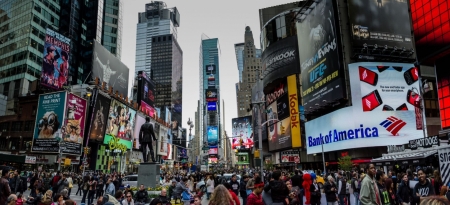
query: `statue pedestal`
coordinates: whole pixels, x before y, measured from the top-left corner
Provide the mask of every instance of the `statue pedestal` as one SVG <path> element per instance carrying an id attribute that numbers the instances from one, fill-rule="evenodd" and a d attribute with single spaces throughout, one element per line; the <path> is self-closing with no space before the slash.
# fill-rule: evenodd
<path id="1" fill-rule="evenodd" d="M 138 170 L 138 182 L 137 186 L 139 187 L 142 183 L 145 187 L 150 187 L 154 188 L 160 185 L 160 172 L 161 164 L 157 163 L 150 162 L 146 163 L 140 163 Z"/>

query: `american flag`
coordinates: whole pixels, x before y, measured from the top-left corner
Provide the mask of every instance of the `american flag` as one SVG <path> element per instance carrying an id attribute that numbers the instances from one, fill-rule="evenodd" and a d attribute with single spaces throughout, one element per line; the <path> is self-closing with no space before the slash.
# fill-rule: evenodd
<path id="1" fill-rule="evenodd" d="M 391 116 L 379 124 L 382 126 L 393 135 L 396 136 L 401 129 L 406 125 L 406 122 L 393 116 Z"/>

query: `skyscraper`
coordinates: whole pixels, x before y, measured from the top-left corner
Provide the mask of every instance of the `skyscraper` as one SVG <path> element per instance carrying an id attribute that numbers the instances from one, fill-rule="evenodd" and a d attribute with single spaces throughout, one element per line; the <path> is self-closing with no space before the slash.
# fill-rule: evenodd
<path id="1" fill-rule="evenodd" d="M 177 41 L 177 28 L 180 24 L 180 15 L 176 7 L 168 8 L 165 2 L 159 1 L 153 1 L 145 5 L 145 12 L 139 12 L 138 17 L 136 47 L 136 59 L 135 72 L 142 71 L 147 72 L 155 84 L 155 107 L 172 107 L 172 121 L 176 127 L 180 126 L 182 117 L 182 57 L 183 53 Z"/>
<path id="2" fill-rule="evenodd" d="M 241 117 L 251 115 L 250 102 L 251 104 L 251 92 L 252 88 L 258 79 L 259 75 L 257 73 L 262 74 L 261 57 L 261 50 L 255 48 L 253 36 L 252 31 L 248 25 L 245 29 L 244 41 L 243 45 L 239 44 L 235 44 L 236 55 L 238 67 L 240 73 L 240 77 L 239 81 L 236 86 L 238 117 Z M 243 49 L 240 48 L 243 47 Z"/>

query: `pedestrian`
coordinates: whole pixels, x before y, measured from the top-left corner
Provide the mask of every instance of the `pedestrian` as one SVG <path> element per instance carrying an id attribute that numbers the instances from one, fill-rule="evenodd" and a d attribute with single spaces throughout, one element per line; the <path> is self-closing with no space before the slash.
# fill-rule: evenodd
<path id="1" fill-rule="evenodd" d="M 193 205 L 201 205 L 201 197 L 197 195 L 194 196 L 194 201 Z"/>
<path id="2" fill-rule="evenodd" d="M 122 202 L 123 205 L 134 205 L 134 202 L 132 194 L 128 192 L 125 196 L 126 196 L 126 199 L 123 201 Z"/>
<path id="3" fill-rule="evenodd" d="M 252 192 L 251 191 L 250 189 L 248 193 L 246 187 L 246 185 L 248 180 L 248 176 L 244 174 L 241 179 L 240 181 L 239 188 L 239 193 L 243 200 L 243 205 L 246 205 L 247 203 L 247 199 L 248 195 Z"/>
<path id="4" fill-rule="evenodd" d="M 71 194 L 71 190 L 73 187 L 73 180 L 71 175 L 68 175 L 68 176 L 67 180 L 69 184 L 68 185 L 68 196 L 72 195 Z"/>
<path id="5" fill-rule="evenodd" d="M 111 179 L 108 179 L 106 186 L 107 187 L 105 193 L 106 194 L 110 194 L 108 195 L 114 196 L 116 191 L 114 184 L 112 183 Z"/>
<path id="6" fill-rule="evenodd" d="M 226 183 L 228 182 L 224 183 L 224 185 L 230 193 L 231 196 L 234 202 L 233 204 L 240 205 L 240 201 L 238 196 L 237 196 L 232 188 L 233 187 L 229 184 L 231 183 Z"/>
<path id="7" fill-rule="evenodd" d="M 260 177 L 258 176 L 254 181 L 253 189 L 251 193 L 248 195 L 247 202 L 247 203 L 243 205 L 262 205 L 264 204 L 263 201 L 261 193 L 262 193 L 264 187 L 264 183 L 262 182 Z"/>
<path id="8" fill-rule="evenodd" d="M 318 184 L 316 179 L 314 179 L 313 182 L 310 187 L 311 203 L 311 205 L 320 205 L 321 194 L 320 187 Z"/>
<path id="9" fill-rule="evenodd" d="M 424 170 L 420 169 L 417 172 L 419 182 L 415 185 L 413 193 L 413 198 L 415 202 L 419 204 L 424 197 L 435 195 L 435 193 L 434 188 L 429 179 L 427 179 Z"/>
<path id="10" fill-rule="evenodd" d="M 88 195 L 89 187 L 89 176 L 84 176 L 83 181 L 82 188 L 83 194 L 82 198 L 81 203 L 86 203 L 86 199 Z"/>
<path id="11" fill-rule="evenodd" d="M 215 184 L 214 179 L 215 178 L 211 175 L 210 174 L 206 183 L 207 189 L 207 199 L 210 200 L 211 195 L 214 191 Z"/>
<path id="12" fill-rule="evenodd" d="M 337 199 L 336 195 L 337 191 L 336 182 L 335 184 L 334 179 L 330 174 L 327 179 L 327 181 L 324 186 L 324 190 L 327 203 L 327 205 L 337 205 Z"/>
<path id="13" fill-rule="evenodd" d="M 43 203 L 40 205 L 49 205 L 51 204 L 53 200 L 52 199 L 53 191 L 51 190 L 47 190 L 43 196 L 42 197 L 41 203 Z"/>
<path id="14" fill-rule="evenodd" d="M 231 189 L 235 194 L 236 195 L 238 196 L 239 194 L 239 181 L 238 183 L 236 174 L 233 174 L 232 176 L 229 184 L 231 185 L 232 189 Z"/>
<path id="15" fill-rule="evenodd" d="M 272 173 L 272 175 L 271 179 L 268 185 L 264 189 L 265 193 L 271 191 L 271 195 L 273 203 L 273 205 L 282 205 L 285 203 L 289 203 L 288 199 L 289 195 L 289 191 L 286 185 L 283 181 L 280 180 L 281 175 L 280 171 L 277 170 Z"/>
<path id="16" fill-rule="evenodd" d="M 209 201 L 208 205 L 234 205 L 233 200 L 229 192 L 226 188 L 226 187 L 222 185 L 218 185 L 214 190 Z"/>
<path id="17" fill-rule="evenodd" d="M 175 199 L 174 192 L 175 186 L 176 188 L 177 181 L 174 179 L 172 179 L 171 184 L 168 189 L 168 195 L 169 199 Z"/>
<path id="18" fill-rule="evenodd" d="M 15 205 L 23 205 L 26 201 L 23 195 L 24 194 L 19 194 L 17 197 L 17 199 Z"/>
<path id="19" fill-rule="evenodd" d="M 143 204 L 147 203 L 148 199 L 148 194 L 146 189 L 145 191 L 145 188 L 143 184 L 141 184 L 140 187 L 139 191 L 136 192 L 135 196 L 135 200 L 134 200 L 136 205 L 145 205 Z"/>
<path id="20" fill-rule="evenodd" d="M 397 205 L 397 202 L 395 194 L 396 194 L 396 193 L 393 188 L 394 187 L 393 183 L 393 179 L 391 178 L 386 178 L 384 184 L 385 187 L 387 191 L 390 202 L 391 205 Z"/>
<path id="21" fill-rule="evenodd" d="M 15 194 L 11 194 L 7 197 L 6 201 L 6 205 L 16 205 L 17 197 Z"/>
<path id="22" fill-rule="evenodd" d="M 439 195 L 441 187 L 443 186 L 443 183 L 439 170 L 436 170 L 433 172 L 433 176 L 432 183 L 433 181 L 432 185 L 433 184 L 436 195 Z"/>
<path id="23" fill-rule="evenodd" d="M 96 196 L 97 200 L 101 195 L 102 197 L 104 190 L 104 182 L 102 177 L 99 177 L 98 183 L 97 186 Z"/>
<path id="24" fill-rule="evenodd" d="M 62 189 L 64 190 L 61 190 L 60 194 L 62 195 L 64 200 L 69 200 L 70 198 L 68 194 L 68 190 L 66 189 Z"/>
<path id="25" fill-rule="evenodd" d="M 62 177 L 57 184 L 58 190 L 57 188 L 59 194 L 63 189 L 68 189 L 69 185 L 69 183 L 67 179 L 67 174 L 63 174 Z"/>
<path id="26" fill-rule="evenodd" d="M 54 177 L 53 175 L 53 177 L 51 183 L 52 189 L 53 191 L 53 195 L 55 196 L 58 192 L 59 194 L 58 189 L 58 182 L 59 182 L 61 178 L 61 174 L 59 170 Z M 31 180 L 30 182 L 30 189 L 31 187 Z"/>
<path id="27" fill-rule="evenodd" d="M 392 201 L 392 200 L 389 193 L 387 188 L 386 187 L 386 181 L 387 177 L 384 173 L 383 171 L 379 170 L 376 173 L 375 177 L 379 195 L 381 199 L 381 204 L 384 205 L 390 205 Z M 391 185 L 390 183 L 389 185 Z"/>
<path id="28" fill-rule="evenodd" d="M 58 194 L 54 194 L 56 195 L 54 196 L 52 205 L 64 205 L 64 200 L 63 196 L 59 193 L 56 193 Z"/>
<path id="29" fill-rule="evenodd" d="M 347 182 L 344 175 L 340 172 L 339 171 L 337 176 L 338 180 L 338 191 L 339 203 L 342 205 L 346 204 L 345 203 L 344 200 L 346 197 L 346 186 Z"/>
<path id="30" fill-rule="evenodd" d="M 93 203 L 96 190 L 96 187 L 97 183 L 93 178 L 92 176 L 91 176 L 88 183 L 89 187 L 88 196 L 88 205 L 91 205 Z"/>
<path id="31" fill-rule="evenodd" d="M 367 174 L 364 178 L 361 183 L 360 198 L 360 203 L 364 205 L 381 205 L 381 200 L 375 180 L 376 170 L 374 165 L 373 164 L 369 164 L 366 170 L 367 170 Z"/>
<path id="32" fill-rule="evenodd" d="M 404 173 L 401 181 L 398 187 L 396 195 L 397 201 L 400 205 L 405 205 L 409 204 L 411 200 L 410 198 L 411 194 L 410 192 L 408 175 Z"/>
<path id="33" fill-rule="evenodd" d="M 353 190 L 353 194 L 355 199 L 355 205 L 359 205 L 359 198 L 360 186 L 360 182 L 357 177 L 358 175 L 358 173 L 357 172 L 353 172 L 353 175 L 351 181 L 351 186 Z"/>
<path id="34" fill-rule="evenodd" d="M 7 200 L 7 199 L 11 194 L 11 189 L 10 189 L 8 177 L 9 177 L 9 169 L 3 169 L 2 172 L 2 177 L 0 181 L 0 205 L 5 204 Z"/>

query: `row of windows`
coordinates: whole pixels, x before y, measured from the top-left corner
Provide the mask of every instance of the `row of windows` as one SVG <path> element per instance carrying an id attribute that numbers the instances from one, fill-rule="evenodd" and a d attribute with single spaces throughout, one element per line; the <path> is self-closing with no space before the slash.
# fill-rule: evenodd
<path id="1" fill-rule="evenodd" d="M 108 5 L 112 5 L 118 7 L 119 5 L 119 1 L 117 0 L 106 0 L 106 4 Z"/>
<path id="2" fill-rule="evenodd" d="M 118 24 L 118 20 L 119 19 L 115 18 L 109 16 L 105 16 L 105 22 L 106 22 L 117 25 Z"/>
<path id="3" fill-rule="evenodd" d="M 51 22 L 55 25 L 59 25 L 59 21 L 57 17 L 54 16 L 49 12 L 45 9 L 43 9 L 37 4 L 35 4 L 34 8 L 38 13 L 42 14 L 42 16 Z M 57 12 L 53 12 L 55 13 L 59 13 L 59 11 Z"/>
<path id="4" fill-rule="evenodd" d="M 10 43 L 10 44 L 5 46 L 1 48 L 0 49 L 0 55 L 3 55 L 10 52 L 16 51 L 16 50 L 26 46 L 28 45 L 28 38 L 25 38 L 16 42 Z"/>
<path id="5" fill-rule="evenodd" d="M 40 76 L 40 71 L 34 68 L 29 65 L 25 64 L 21 64 L 12 68 L 10 68 L 6 70 L 0 71 L 0 78 L 4 78 L 16 75 L 17 74 L 24 73 L 28 73 L 28 74 L 37 78 L 41 77 Z"/>
<path id="6" fill-rule="evenodd" d="M 3 131 L 32 131 L 34 128 L 34 122 L 36 121 L 24 121 L 26 122 L 20 121 L 16 121 L 11 123 L 9 122 L 6 122 L 0 123 L 0 132 Z M 11 127 L 9 127 L 10 125 L 11 124 Z"/>
<path id="7" fill-rule="evenodd" d="M 119 12 L 118 9 L 110 8 L 108 5 L 105 9 L 105 12 L 110 14 L 117 15 L 118 15 Z"/>
<path id="8" fill-rule="evenodd" d="M 103 28 L 105 32 L 109 32 L 115 34 L 117 34 L 117 28 L 106 25 L 105 24 Z"/>
<path id="9" fill-rule="evenodd" d="M 29 26 L 26 26 L 22 28 L 19 28 L 28 22 L 30 18 L 31 14 L 27 14 L 29 15 L 25 15 L 20 18 L 16 19 L 8 24 L 3 25 L 5 26 L 0 27 L 0 32 L 2 43 L 6 43 L 7 41 L 12 40 L 21 36 L 28 33 L 29 31 Z"/>

